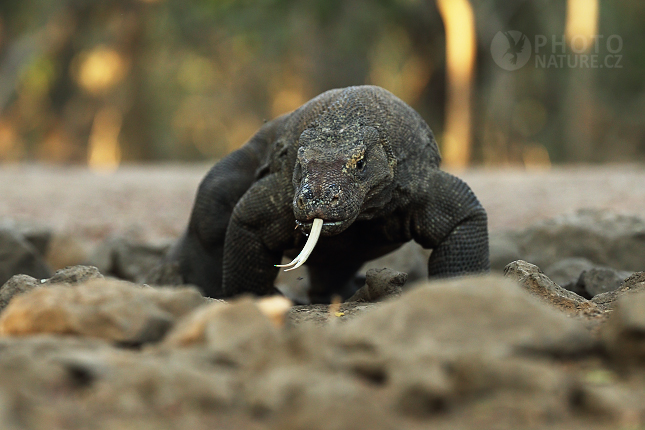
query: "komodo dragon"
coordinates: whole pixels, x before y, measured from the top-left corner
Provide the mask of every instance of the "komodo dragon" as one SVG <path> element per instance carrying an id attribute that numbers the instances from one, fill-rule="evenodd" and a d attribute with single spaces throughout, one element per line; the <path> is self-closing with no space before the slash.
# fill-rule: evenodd
<path id="1" fill-rule="evenodd" d="M 430 278 L 449 277 L 489 270 L 487 215 L 470 188 L 459 179 L 438 169 L 441 159 L 432 131 L 418 113 L 391 93 L 377 86 L 357 86 L 327 91 L 293 111 L 265 124 L 243 147 L 224 158 L 211 169 L 200 184 L 187 230 L 169 254 L 170 261 L 177 265 L 184 282 L 198 285 L 208 296 L 220 298 L 246 293 L 263 295 L 275 293 L 274 283 L 283 254 L 293 257 L 304 244 L 306 249 L 288 266 L 298 266 L 306 260 L 310 279 L 311 302 L 328 302 L 334 293 L 348 298 L 356 289 L 355 274 L 364 263 L 390 252 L 413 239 L 425 248 L 433 249 L 427 265 Z"/>

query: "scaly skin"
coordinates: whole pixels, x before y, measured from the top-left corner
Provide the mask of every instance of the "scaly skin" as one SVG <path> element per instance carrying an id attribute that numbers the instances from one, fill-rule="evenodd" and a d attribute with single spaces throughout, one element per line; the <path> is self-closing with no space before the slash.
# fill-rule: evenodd
<path id="1" fill-rule="evenodd" d="M 433 250 L 428 262 L 429 277 L 448 277 L 489 271 L 487 214 L 468 186 L 457 178 L 439 169 L 440 157 L 432 131 L 416 111 L 381 87 L 359 86 L 325 92 L 294 111 L 265 124 L 242 148 L 232 153 L 213 167 L 200 185 L 187 231 L 171 252 L 170 259 L 178 263 L 184 282 L 197 285 L 211 297 L 229 297 L 244 293 L 264 295 L 276 292 L 273 285 L 283 254 L 294 256 L 303 245 L 314 217 L 325 221 L 320 239 L 307 263 L 311 281 L 310 298 L 315 302 L 327 302 L 335 293 L 347 298 L 355 290 L 354 275 L 363 263 L 388 253 L 411 239 Z"/>

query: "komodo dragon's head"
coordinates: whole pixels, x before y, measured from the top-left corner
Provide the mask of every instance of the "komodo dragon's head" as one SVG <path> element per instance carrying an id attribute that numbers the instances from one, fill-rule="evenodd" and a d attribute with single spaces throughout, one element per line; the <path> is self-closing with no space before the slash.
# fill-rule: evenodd
<path id="1" fill-rule="evenodd" d="M 301 254 L 291 263 L 282 267 L 294 266 L 291 270 L 303 264 L 313 249 L 320 234 L 327 236 L 338 234 L 347 229 L 356 219 L 366 219 L 377 209 L 382 207 L 390 200 L 396 162 L 375 127 L 362 125 L 362 121 L 341 120 L 335 115 L 328 121 L 318 123 L 307 129 L 300 135 L 293 175 L 294 196 L 293 209 L 296 220 L 302 231 L 309 234 L 309 238 Z"/>

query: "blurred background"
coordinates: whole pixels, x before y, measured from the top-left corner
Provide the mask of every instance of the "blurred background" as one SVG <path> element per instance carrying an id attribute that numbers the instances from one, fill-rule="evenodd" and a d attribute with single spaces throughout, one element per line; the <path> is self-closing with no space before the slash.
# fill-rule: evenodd
<path id="1" fill-rule="evenodd" d="M 446 165 L 523 165 L 529 168 L 548 168 L 552 163 L 645 161 L 645 3 L 641 0 L 608 1 L 590 0 L 353 0 L 192 0 L 7 0 L 0 2 L 0 162 L 40 162 L 83 165 L 110 171 L 125 162 L 217 159 L 242 145 L 265 121 L 287 112 L 327 89 L 369 83 L 386 88 L 418 110 L 436 133 Z M 515 29 L 525 35 L 530 56 L 525 66 L 509 72 L 494 62 L 490 44 L 497 33 Z M 598 61 L 585 68 L 579 57 L 596 55 Z"/>

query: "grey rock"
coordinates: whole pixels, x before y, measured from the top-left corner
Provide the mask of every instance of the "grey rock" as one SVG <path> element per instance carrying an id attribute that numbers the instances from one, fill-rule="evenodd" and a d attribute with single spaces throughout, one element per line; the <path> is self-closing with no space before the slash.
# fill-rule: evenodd
<path id="1" fill-rule="evenodd" d="M 27 292 L 39 286 L 41 282 L 32 277 L 27 275 L 15 275 L 0 287 L 0 311 L 6 307 L 14 296 Z"/>
<path id="2" fill-rule="evenodd" d="M 578 295 L 559 286 L 552 281 L 535 265 L 520 260 L 507 265 L 504 271 L 504 276 L 515 281 L 521 286 L 534 295 L 551 304 L 563 311 L 573 315 L 577 315 L 594 316 L 601 313 L 596 304 Z"/>
<path id="3" fill-rule="evenodd" d="M 47 254 L 52 237 L 52 230 L 42 225 L 27 221 L 10 219 L 2 219 L 0 222 L 0 229 L 7 229 L 12 230 L 29 242 L 41 256 L 45 256 Z"/>
<path id="4" fill-rule="evenodd" d="M 380 269 L 368 269 L 366 276 L 366 284 L 358 290 L 353 296 L 346 300 L 346 302 L 377 302 L 389 297 L 396 297 L 401 295 L 402 289 L 406 282 L 408 277 L 406 273 L 386 268 Z"/>
<path id="5" fill-rule="evenodd" d="M 0 284 L 4 284 L 14 275 L 23 274 L 31 276 L 35 278 L 46 278 L 50 276 L 51 272 L 44 261 L 42 256 L 35 247 L 20 234 L 16 231 L 12 229 L 0 227 Z"/>
<path id="6" fill-rule="evenodd" d="M 51 242 L 52 237 L 52 233 L 50 229 L 40 226 L 29 226 L 24 228 L 20 231 L 23 236 L 38 252 L 42 256 L 46 256 Z"/>
<path id="7" fill-rule="evenodd" d="M 427 279 L 427 262 L 431 251 L 424 249 L 416 243 L 412 241 L 405 244 L 400 248 L 393 252 L 370 262 L 366 263 L 361 269 L 359 273 L 364 273 L 366 276 L 370 269 L 374 269 L 387 268 L 406 273 L 408 282 L 414 282 L 418 280 L 423 280 Z"/>
<path id="8" fill-rule="evenodd" d="M 142 283 L 147 281 L 148 274 L 160 263 L 170 247 L 170 243 L 156 244 L 158 245 L 140 243 L 124 237 L 117 236 L 108 239 L 98 246 L 89 258 L 87 264 L 97 267 L 102 274 L 138 283 Z"/>
<path id="9" fill-rule="evenodd" d="M 4 309 L 15 295 L 27 292 L 39 286 L 45 286 L 62 283 L 67 284 L 78 284 L 90 279 L 103 278 L 96 267 L 88 266 L 74 266 L 56 271 L 52 278 L 38 280 L 28 275 L 15 275 L 0 288 L 0 310 Z"/>
<path id="10" fill-rule="evenodd" d="M 560 260 L 550 265 L 544 270 L 544 274 L 557 284 L 566 289 L 574 292 L 580 295 L 584 295 L 586 291 L 577 288 L 577 283 L 580 276 L 583 271 L 591 269 L 594 267 L 594 263 L 584 258 L 576 257 Z"/>
<path id="11" fill-rule="evenodd" d="M 618 289 L 604 293 L 599 294 L 592 298 L 591 301 L 596 304 L 600 309 L 605 310 L 611 309 L 618 298 L 624 294 L 642 291 L 645 291 L 645 272 L 636 272 L 625 280 Z"/>
<path id="12" fill-rule="evenodd" d="M 582 272 L 576 284 L 576 289 L 586 293 L 586 297 L 591 298 L 597 295 L 615 290 L 621 286 L 625 279 L 631 276 L 632 272 L 621 271 L 617 271 L 613 269 L 604 267 L 595 267 Z"/>
<path id="13" fill-rule="evenodd" d="M 48 285 L 61 283 L 72 284 L 76 284 L 81 283 L 90 279 L 103 279 L 103 276 L 95 266 L 85 266 L 79 265 L 64 268 L 64 269 L 57 270 L 51 278 L 45 280 L 43 284 Z"/>
<path id="14" fill-rule="evenodd" d="M 498 232 L 490 234 L 489 238 L 490 258 L 491 270 L 498 271 L 503 271 L 507 264 L 522 258 L 522 254 L 517 241 L 516 233 L 512 232 Z"/>
<path id="15" fill-rule="evenodd" d="M 180 285 L 184 284 L 183 278 L 179 271 L 179 263 L 177 262 L 165 261 L 163 260 L 155 266 L 145 275 L 144 282 L 151 285 Z"/>
<path id="16" fill-rule="evenodd" d="M 524 259 L 542 267 L 547 267 L 564 258 L 577 257 L 585 258 L 596 264 L 621 270 L 636 271 L 645 267 L 645 220 L 639 217 L 617 214 L 607 210 L 587 209 L 538 223 L 517 234 L 518 244 Z"/>

